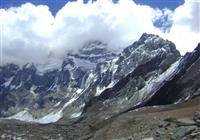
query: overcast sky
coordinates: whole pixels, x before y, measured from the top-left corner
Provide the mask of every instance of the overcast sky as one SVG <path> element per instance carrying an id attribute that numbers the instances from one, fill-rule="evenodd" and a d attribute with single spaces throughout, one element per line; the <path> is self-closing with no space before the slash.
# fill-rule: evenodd
<path id="1" fill-rule="evenodd" d="M 110 0 L 98 0 L 95 2 L 84 2 L 81 0 L 75 2 L 60 0 L 17 0 L 6 0 L 1 2 L 0 18 L 1 32 L 1 64 L 12 62 L 22 64 L 29 62 L 40 63 L 46 63 L 49 57 L 53 57 L 56 59 L 62 59 L 68 50 L 76 50 L 82 46 L 86 42 L 90 40 L 99 40 L 108 44 L 110 48 L 125 47 L 137 40 L 144 32 L 148 33 L 157 34 L 166 39 L 173 41 L 176 45 L 178 50 L 183 54 L 188 51 L 192 51 L 196 46 L 199 41 L 200 35 L 200 4 L 199 0 L 170 0 L 166 1 L 160 0 L 122 0 L 113 2 Z"/>

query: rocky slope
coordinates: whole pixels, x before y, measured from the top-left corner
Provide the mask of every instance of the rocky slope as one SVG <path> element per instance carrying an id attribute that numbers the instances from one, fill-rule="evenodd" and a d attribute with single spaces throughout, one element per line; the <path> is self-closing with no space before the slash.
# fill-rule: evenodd
<path id="1" fill-rule="evenodd" d="M 199 140 L 200 134 L 199 119 L 195 119 L 194 112 L 200 111 L 200 98 L 198 97 L 191 100 L 186 103 L 175 104 L 162 106 L 158 106 L 146 107 L 135 110 L 130 111 L 106 120 L 102 120 L 100 124 L 98 120 L 91 118 L 86 121 L 85 119 L 72 123 L 67 123 L 63 124 L 55 123 L 44 125 L 39 124 L 35 123 L 27 123 L 11 120 L 0 120 L 0 139 L 5 140 L 50 140 L 48 139 L 57 140 L 162 140 L 180 140 L 184 139 L 189 140 Z"/>

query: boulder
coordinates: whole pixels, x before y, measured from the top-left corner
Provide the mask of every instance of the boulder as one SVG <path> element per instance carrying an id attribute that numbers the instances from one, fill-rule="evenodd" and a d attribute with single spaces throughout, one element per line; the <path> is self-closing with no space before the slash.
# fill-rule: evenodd
<path id="1" fill-rule="evenodd" d="M 147 138 L 141 139 L 144 140 L 154 140 L 154 138 L 152 137 Z"/>
<path id="2" fill-rule="evenodd" d="M 171 125 L 170 124 L 169 122 L 161 122 L 159 125 L 160 128 L 165 128 Z"/>
<path id="3" fill-rule="evenodd" d="M 186 127 L 179 127 L 179 128 L 176 133 L 172 136 L 171 140 L 178 140 L 190 134 L 195 130 L 197 129 L 197 126 L 188 126 Z"/>
<path id="4" fill-rule="evenodd" d="M 165 134 L 165 128 L 158 128 L 160 129 L 156 130 L 156 136 L 159 137 Z"/>
<path id="5" fill-rule="evenodd" d="M 200 132 L 192 132 L 194 133 L 190 134 L 190 137 L 193 138 L 200 139 Z"/>
<path id="6" fill-rule="evenodd" d="M 182 119 L 177 119 L 176 124 L 179 126 L 187 126 L 196 125 L 196 122 L 194 120 L 187 118 L 180 118 Z"/>
<path id="7" fill-rule="evenodd" d="M 193 120 L 197 123 L 198 126 L 200 126 L 200 112 L 195 112 L 193 116 Z"/>

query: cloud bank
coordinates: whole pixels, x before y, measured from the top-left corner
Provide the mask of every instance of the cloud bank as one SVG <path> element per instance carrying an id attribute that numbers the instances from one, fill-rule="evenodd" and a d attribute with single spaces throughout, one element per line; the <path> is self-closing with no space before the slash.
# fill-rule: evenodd
<path id="1" fill-rule="evenodd" d="M 159 35 L 174 42 L 176 45 L 178 50 L 183 54 L 187 51 L 193 50 L 199 40 L 200 34 L 200 14 L 199 16 L 200 3 L 196 1 L 186 0 L 185 3 L 173 11 L 166 9 L 162 10 L 156 9 L 143 5 L 138 5 L 131 0 L 120 0 L 117 4 L 113 4 L 111 0 L 100 0 L 94 3 L 90 2 L 87 4 L 83 4 L 82 0 L 78 0 L 77 2 L 69 2 L 61 9 L 58 12 L 55 16 L 52 15 L 48 7 L 43 5 L 37 6 L 27 3 L 19 7 L 0 10 L 1 40 L 1 64 L 9 63 L 12 62 L 20 64 L 24 64 L 30 62 L 41 64 L 47 63 L 50 57 L 55 59 L 62 60 L 62 59 L 68 50 L 77 50 L 86 42 L 90 40 L 99 40 L 108 44 L 110 48 L 125 47 L 129 45 L 136 40 L 145 32 Z M 154 21 L 159 19 L 163 20 L 162 26 L 160 29 L 154 26 Z M 163 32 L 163 28 L 171 25 L 169 32 Z M 171 20 L 164 21 L 166 15 Z"/>
<path id="2" fill-rule="evenodd" d="M 181 7 L 176 8 L 173 14 L 173 24 L 170 30 L 169 34 L 164 35 L 167 37 L 165 38 L 167 38 L 175 43 L 179 51 L 183 54 L 188 51 L 192 51 L 197 45 L 199 41 L 200 43 L 200 1 L 198 0 L 185 0 L 185 1 L 184 5 L 180 6 Z"/>

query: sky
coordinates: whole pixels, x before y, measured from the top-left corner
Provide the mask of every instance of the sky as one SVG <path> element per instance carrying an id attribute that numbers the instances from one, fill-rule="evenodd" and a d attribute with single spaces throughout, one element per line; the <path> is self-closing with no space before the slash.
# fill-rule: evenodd
<path id="1" fill-rule="evenodd" d="M 53 15 L 57 15 L 55 14 L 69 1 L 77 1 L 75 0 L 0 0 L 2 1 L 0 7 L 3 8 L 7 8 L 15 6 L 19 6 L 28 2 L 32 3 L 36 5 L 48 5 L 49 8 Z M 168 8 L 172 10 L 173 10 L 184 3 L 184 0 L 136 0 L 134 1 L 138 4 L 148 5 L 154 8 L 158 8 L 162 9 L 164 8 Z M 90 0 L 83 0 L 84 3 L 86 3 Z M 119 0 L 113 0 L 114 4 L 115 3 Z M 94 1 L 96 0 L 92 0 Z"/>
<path id="2" fill-rule="evenodd" d="M 68 50 L 72 50 L 76 51 L 88 41 L 95 40 L 99 40 L 107 44 L 109 48 L 115 49 L 128 46 L 138 39 L 144 32 L 158 35 L 175 43 L 178 50 L 183 54 L 194 49 L 199 41 L 200 35 L 200 0 L 133 0 L 125 0 L 113 1 L 109 0 L 85 1 L 80 0 L 76 1 L 56 0 L 0 0 L 0 38 L 1 65 L 9 63 L 25 64 L 29 62 L 40 64 L 48 63 L 51 59 L 62 60 Z"/>

